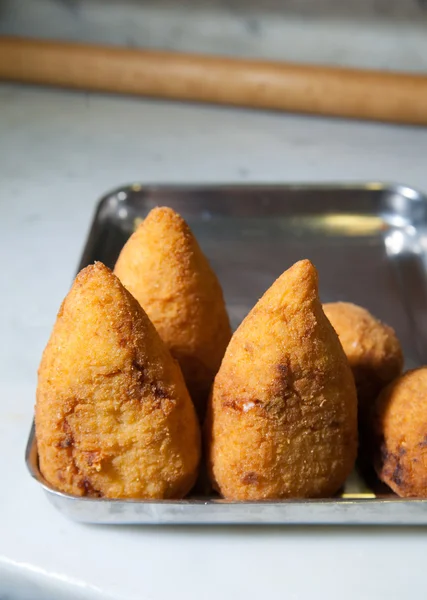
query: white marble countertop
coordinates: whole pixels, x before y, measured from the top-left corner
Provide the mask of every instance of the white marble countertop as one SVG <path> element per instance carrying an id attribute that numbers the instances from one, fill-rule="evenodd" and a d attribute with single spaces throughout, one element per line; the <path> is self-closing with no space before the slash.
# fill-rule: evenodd
<path id="1" fill-rule="evenodd" d="M 157 600 L 193 598 L 230 600 L 244 594 L 247 600 L 263 598 L 391 598 L 415 596 L 424 584 L 426 537 L 425 529 L 392 528 L 180 527 L 99 527 L 73 524 L 56 512 L 24 468 L 24 449 L 32 415 L 37 364 L 58 308 L 76 268 L 97 199 L 107 189 L 136 180 L 147 182 L 197 182 L 398 180 L 427 191 L 427 133 L 425 129 L 342 121 L 149 101 L 4 85 L 0 87 L 0 245 L 3 264 L 0 310 L 1 343 L 0 348 L 0 458 L 3 476 L 0 498 L 0 598 L 54 599 L 69 598 L 103 598 Z"/>

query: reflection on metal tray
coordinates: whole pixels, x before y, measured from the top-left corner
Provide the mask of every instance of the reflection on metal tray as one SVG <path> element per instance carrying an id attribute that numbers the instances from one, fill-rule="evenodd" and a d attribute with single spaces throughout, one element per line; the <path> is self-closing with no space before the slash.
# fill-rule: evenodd
<path id="1" fill-rule="evenodd" d="M 427 363 L 427 201 L 423 195 L 407 187 L 370 183 L 365 185 L 275 186 L 147 187 L 137 184 L 114 191 L 103 198 L 98 207 L 82 259 L 80 269 L 97 259 L 112 268 L 121 249 L 139 220 L 157 205 L 171 206 L 187 220 L 221 281 L 233 327 L 237 326 L 263 293 L 282 272 L 302 257 L 311 259 L 319 271 L 321 301 L 351 301 L 364 306 L 377 316 L 394 327 L 401 341 L 405 356 L 405 368 L 411 368 Z M 329 499 L 250 502 L 231 502 L 217 498 L 190 498 L 180 501 L 137 501 L 79 498 L 60 493 L 50 488 L 38 469 L 37 448 L 33 427 L 28 444 L 26 460 L 30 472 L 42 485 L 54 505 L 73 520 L 90 523 L 199 524 L 427 524 L 427 500 L 400 499 L 369 475 L 365 480 L 355 472 L 348 480 L 341 496 Z"/>

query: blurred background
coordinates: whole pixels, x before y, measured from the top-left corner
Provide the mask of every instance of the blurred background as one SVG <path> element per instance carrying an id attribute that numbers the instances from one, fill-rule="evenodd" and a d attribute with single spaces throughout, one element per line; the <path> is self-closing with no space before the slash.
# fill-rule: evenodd
<path id="1" fill-rule="evenodd" d="M 246 56 L 294 61 L 396 69 L 421 72 L 427 69 L 427 0 L 153 0 L 0 0 L 0 33 L 35 37 L 58 38 L 107 44 Z"/>

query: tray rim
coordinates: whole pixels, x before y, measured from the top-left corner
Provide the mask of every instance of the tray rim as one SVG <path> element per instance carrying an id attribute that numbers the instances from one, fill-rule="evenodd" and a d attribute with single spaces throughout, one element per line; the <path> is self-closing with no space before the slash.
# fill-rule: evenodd
<path id="1" fill-rule="evenodd" d="M 129 182 L 115 187 L 101 195 L 98 202 L 114 193 L 125 189 L 129 189 L 138 192 L 147 189 L 153 189 L 157 190 L 168 189 L 192 190 L 201 188 L 206 189 L 220 189 L 239 188 L 243 189 L 254 188 L 275 188 L 311 190 L 343 189 L 350 190 L 358 189 L 372 191 L 394 191 L 402 189 L 406 189 L 418 195 L 425 195 L 420 191 L 402 182 L 370 179 L 368 180 L 358 180 L 332 181 L 326 180 L 318 182 L 313 181 L 305 182 L 291 181 L 287 182 L 275 181 L 240 182 L 232 181 L 225 181 L 218 183 L 210 181 L 204 182 L 172 182 L 162 183 L 154 181 L 147 181 L 143 183 L 137 180 L 129 183 Z"/>
<path id="2" fill-rule="evenodd" d="M 196 190 L 211 191 L 239 190 L 241 191 L 258 189 L 271 190 L 283 189 L 289 191 L 326 191 L 330 190 L 335 192 L 340 190 L 351 191 L 371 191 L 397 193 L 413 201 L 427 201 L 427 194 L 409 185 L 397 182 L 378 180 L 350 180 L 340 182 L 335 181 L 307 182 L 234 182 L 236 181 L 219 183 L 211 182 L 193 182 L 189 183 L 181 182 L 171 182 L 165 183 L 136 181 L 113 188 L 102 195 L 96 203 L 96 210 L 100 209 L 104 203 L 121 192 L 127 193 L 147 191 L 147 192 L 170 191 L 178 190 L 183 192 Z"/>

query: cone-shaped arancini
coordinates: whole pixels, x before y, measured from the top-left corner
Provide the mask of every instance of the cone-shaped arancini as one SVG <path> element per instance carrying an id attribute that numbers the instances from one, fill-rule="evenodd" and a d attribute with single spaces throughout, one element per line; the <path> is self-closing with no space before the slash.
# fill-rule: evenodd
<path id="1" fill-rule="evenodd" d="M 206 427 L 209 467 L 214 486 L 228 499 L 242 500 L 331 496 L 338 491 L 353 467 L 357 450 L 357 404 L 354 380 L 346 357 L 335 332 L 324 314 L 318 296 L 317 272 L 308 259 L 297 263 L 279 277 L 248 315 L 233 336 L 215 380 L 209 404 Z"/>
<path id="2" fill-rule="evenodd" d="M 62 305 L 39 368 L 36 409 L 36 433 L 41 471 L 49 483 L 61 491 L 75 495 L 102 496 L 110 498 L 181 498 L 190 490 L 196 479 L 200 453 L 200 433 L 194 409 L 179 368 L 142 308 L 109 269 L 101 263 L 95 263 L 80 272 Z"/>
<path id="3" fill-rule="evenodd" d="M 219 367 L 231 335 L 231 329 L 220 284 L 185 220 L 170 208 L 160 207 L 151 211 L 122 249 L 114 271 L 124 285 L 138 301 L 146 312 L 174 357 L 179 361 L 186 383 L 200 416 L 204 414 L 210 387 Z"/>

